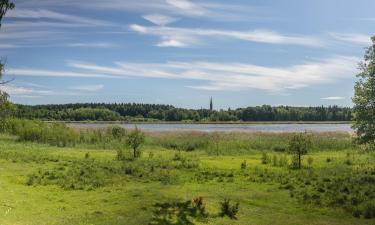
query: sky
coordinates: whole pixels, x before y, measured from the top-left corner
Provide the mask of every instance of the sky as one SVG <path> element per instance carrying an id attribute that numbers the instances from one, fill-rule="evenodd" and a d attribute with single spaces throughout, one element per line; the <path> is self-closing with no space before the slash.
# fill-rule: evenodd
<path id="1" fill-rule="evenodd" d="M 211 95 L 216 109 L 234 108 L 267 104 L 272 105 L 310 106 L 327 105 L 352 106 L 351 100 L 358 67 L 367 46 L 371 45 L 370 37 L 375 34 L 375 17 L 373 13 L 375 1 L 369 0 L 198 0 L 89 0 L 84 1 L 70 0 L 14 0 L 16 9 L 9 12 L 3 22 L 0 31 L 0 56 L 7 60 L 4 80 L 13 80 L 1 89 L 9 93 L 13 102 L 24 104 L 51 104 L 89 102 L 126 102 L 166 104 L 187 108 L 208 108 Z"/>

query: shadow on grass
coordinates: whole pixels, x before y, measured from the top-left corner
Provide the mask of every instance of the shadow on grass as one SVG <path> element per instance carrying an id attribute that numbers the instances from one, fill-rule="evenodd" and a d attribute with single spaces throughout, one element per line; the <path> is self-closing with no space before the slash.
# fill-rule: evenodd
<path id="1" fill-rule="evenodd" d="M 197 208 L 193 206 L 191 201 L 187 201 L 185 202 L 173 202 L 157 203 L 153 205 L 155 209 L 153 212 L 153 217 L 149 225 L 193 225 L 192 218 L 203 218 L 207 215 L 201 213 Z"/>

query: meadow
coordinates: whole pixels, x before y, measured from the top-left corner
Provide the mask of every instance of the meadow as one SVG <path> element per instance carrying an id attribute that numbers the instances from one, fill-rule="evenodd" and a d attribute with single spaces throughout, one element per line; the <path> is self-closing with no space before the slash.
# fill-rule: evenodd
<path id="1" fill-rule="evenodd" d="M 141 154 L 135 159 L 128 140 L 131 132 L 115 126 L 103 129 L 80 130 L 68 128 L 63 124 L 53 124 L 24 120 L 9 121 L 1 128 L 0 143 L 0 224 L 127 224 L 252 224 L 256 225 L 281 224 L 322 224 L 375 224 L 375 153 L 367 151 L 353 143 L 351 135 L 347 133 L 309 133 L 312 144 L 307 155 L 303 156 L 301 169 L 291 169 L 292 157 L 288 152 L 288 142 L 294 134 L 286 133 L 209 133 L 188 131 L 180 132 L 146 132 L 144 141 L 139 150 Z"/>

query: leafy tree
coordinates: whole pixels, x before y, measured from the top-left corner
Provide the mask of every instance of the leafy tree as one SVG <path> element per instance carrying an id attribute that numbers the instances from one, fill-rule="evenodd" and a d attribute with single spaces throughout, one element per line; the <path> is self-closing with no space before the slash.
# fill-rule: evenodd
<path id="1" fill-rule="evenodd" d="M 7 11 L 13 9 L 15 7 L 14 3 L 13 3 L 8 0 L 0 0 L 0 29 L 1 27 L 1 22 Z M 4 71 L 4 65 L 0 60 L 0 79 L 1 79 L 3 71 Z M 3 83 L 1 82 L 0 82 L 1 85 Z"/>
<path id="2" fill-rule="evenodd" d="M 0 90 L 0 121 L 2 128 L 4 125 L 4 118 L 11 114 L 13 110 L 12 106 L 8 101 L 8 94 L 5 92 Z M 9 10 L 14 8 L 15 7 L 14 3 L 10 2 L 8 1 L 10 0 L 0 0 L 0 29 L 1 27 L 1 22 L 3 17 L 6 13 Z M 2 61 L 0 61 L 0 85 L 1 85 L 7 82 L 1 82 L 2 75 L 4 71 L 4 65 Z"/>
<path id="3" fill-rule="evenodd" d="M 1 26 L 1 22 L 4 15 L 5 17 L 6 12 L 9 10 L 14 9 L 15 5 L 14 3 L 9 1 L 10 0 L 0 0 L 0 28 Z"/>
<path id="4" fill-rule="evenodd" d="M 197 121 L 295 121 L 351 121 L 351 108 L 345 107 L 330 106 L 326 107 L 321 106 L 315 107 L 301 107 L 279 106 L 275 107 L 269 106 L 261 106 L 215 111 L 210 111 L 207 109 L 197 109 L 199 110 L 178 108 L 168 105 L 146 104 L 124 103 L 115 103 L 111 104 L 99 103 L 79 103 L 75 104 L 53 105 L 38 105 L 32 106 L 22 105 L 18 105 L 17 116 L 21 118 L 51 120 L 63 120 L 67 121 L 76 120 L 125 120 L 138 117 L 138 118 L 153 119 L 169 121 L 180 121 L 184 120 Z"/>
<path id="5" fill-rule="evenodd" d="M 141 155 L 140 146 L 144 143 L 145 137 L 144 133 L 139 129 L 136 126 L 135 129 L 129 133 L 128 137 L 127 138 L 127 143 L 133 150 L 133 157 L 135 158 L 139 158 Z"/>
<path id="6" fill-rule="evenodd" d="M 293 153 L 293 162 L 292 167 L 300 169 L 301 167 L 301 160 L 302 156 L 308 153 L 308 150 L 311 145 L 311 141 L 309 136 L 307 134 L 303 133 L 299 133 L 294 135 L 293 135 L 289 141 L 289 151 L 292 155 Z"/>
<path id="7" fill-rule="evenodd" d="M 358 143 L 363 144 L 367 144 L 370 146 L 375 146 L 375 35 L 372 39 L 372 45 L 367 49 L 365 54 L 364 59 L 359 65 L 361 72 L 357 75 L 359 78 L 355 85 L 355 94 L 353 98 L 354 107 L 353 110 L 354 114 L 353 123 L 353 128 L 356 129 Z"/>

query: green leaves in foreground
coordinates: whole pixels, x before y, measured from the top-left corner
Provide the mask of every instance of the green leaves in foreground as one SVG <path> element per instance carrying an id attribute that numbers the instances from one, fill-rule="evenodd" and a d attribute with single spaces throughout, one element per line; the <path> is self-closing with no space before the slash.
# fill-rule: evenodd
<path id="1" fill-rule="evenodd" d="M 360 63 L 360 68 L 361 72 L 357 75 L 359 78 L 355 85 L 355 94 L 353 100 L 354 105 L 353 110 L 354 115 L 353 122 L 353 128 L 356 129 L 358 143 L 367 145 L 370 147 L 375 147 L 375 37 L 372 37 L 372 45 L 367 50 L 364 57 L 364 61 Z"/>

